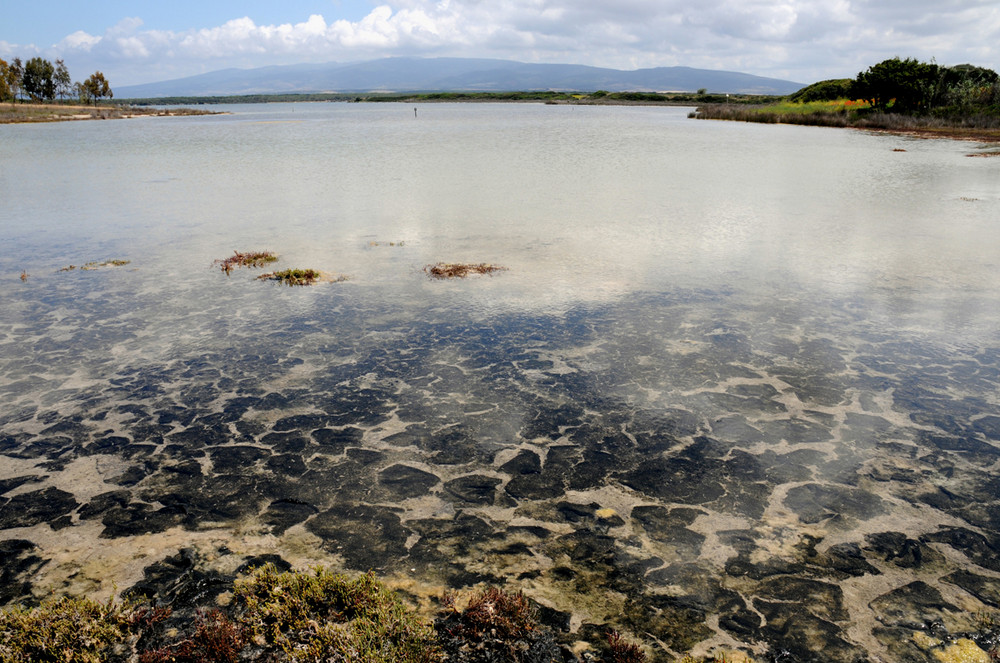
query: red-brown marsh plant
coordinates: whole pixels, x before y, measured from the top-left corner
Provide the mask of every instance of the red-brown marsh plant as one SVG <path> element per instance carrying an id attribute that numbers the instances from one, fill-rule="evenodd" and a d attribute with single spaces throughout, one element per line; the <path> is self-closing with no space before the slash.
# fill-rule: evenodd
<path id="1" fill-rule="evenodd" d="M 278 257 L 273 252 L 267 251 L 256 251 L 244 252 L 234 251 L 234 255 L 227 258 L 215 260 L 211 265 L 220 267 L 222 271 L 228 274 L 236 267 L 262 267 L 270 263 L 277 261 Z"/>
<path id="2" fill-rule="evenodd" d="M 463 278 L 471 274 L 491 274 L 501 271 L 506 271 L 507 267 L 485 263 L 474 264 L 456 263 L 446 263 L 440 262 L 433 265 L 429 265 L 425 266 L 424 271 L 432 277 L 441 279 L 448 278 Z"/>

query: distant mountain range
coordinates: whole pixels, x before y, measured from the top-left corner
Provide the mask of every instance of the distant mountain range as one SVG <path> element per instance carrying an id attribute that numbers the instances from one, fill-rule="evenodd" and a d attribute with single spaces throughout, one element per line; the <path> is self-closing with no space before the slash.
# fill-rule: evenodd
<path id="1" fill-rule="evenodd" d="M 789 94 L 803 87 L 800 83 L 735 72 L 698 69 L 686 67 L 662 67 L 628 71 L 579 65 L 523 63 L 505 60 L 452 58 L 414 58 L 398 57 L 351 63 L 303 64 L 247 69 L 229 69 L 168 81 L 114 88 L 115 97 L 119 99 L 178 96 L 210 96 L 260 94 L 340 92 L 355 93 L 386 92 L 493 91 L 532 91 L 545 90 L 590 92 L 594 91 L 693 92 L 703 88 L 709 92 L 749 94 Z"/>

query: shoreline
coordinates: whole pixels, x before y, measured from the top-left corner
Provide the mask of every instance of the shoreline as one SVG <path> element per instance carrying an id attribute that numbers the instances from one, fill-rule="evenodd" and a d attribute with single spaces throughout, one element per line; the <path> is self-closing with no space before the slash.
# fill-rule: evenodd
<path id="1" fill-rule="evenodd" d="M 137 117 L 157 117 L 201 115 L 213 115 L 218 113 L 213 111 L 184 108 L 173 109 L 110 105 L 100 105 L 96 106 L 73 104 L 2 103 L 0 107 L 0 124 L 17 124 L 116 119 L 129 119 Z"/>
<path id="2" fill-rule="evenodd" d="M 842 111 L 788 112 L 780 108 L 737 106 L 723 106 L 714 104 L 698 106 L 689 116 L 693 119 L 772 124 L 782 124 L 850 129 L 926 139 L 938 138 L 990 144 L 1000 143 L 1000 128 L 993 126 L 968 126 L 978 118 L 964 118 L 948 119 L 889 114 L 858 116 Z"/>
<path id="3" fill-rule="evenodd" d="M 169 108 L 141 106 L 94 106 L 74 104 L 47 104 L 21 103 L 8 105 L 0 104 L 0 124 L 22 124 L 115 119 L 130 119 L 138 117 L 172 117 L 222 114 L 216 111 L 187 108 Z M 883 133 L 922 139 L 944 139 L 991 144 L 1000 143 L 1000 129 L 950 126 L 911 126 L 895 128 L 882 126 L 867 126 L 863 123 L 798 120 L 788 122 L 785 118 L 764 114 L 759 120 L 747 114 L 732 117 L 704 115 L 705 106 L 698 106 L 691 115 L 697 119 L 706 119 L 784 124 L 801 124 L 811 126 L 825 126 Z M 667 100 L 661 101 L 610 99 L 552 100 L 520 99 L 504 100 L 490 99 L 392 99 L 380 103 L 540 103 L 548 105 L 653 106 L 695 106 L 689 102 Z"/>

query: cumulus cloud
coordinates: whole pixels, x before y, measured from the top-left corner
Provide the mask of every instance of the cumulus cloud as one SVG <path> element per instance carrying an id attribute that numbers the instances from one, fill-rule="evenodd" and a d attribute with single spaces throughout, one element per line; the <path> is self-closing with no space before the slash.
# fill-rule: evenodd
<path id="1" fill-rule="evenodd" d="M 248 17 L 236 17 L 220 25 L 179 32 L 148 29 L 139 18 L 126 18 L 100 36 L 76 31 L 48 50 L 54 56 L 96 63 L 131 84 L 229 67 L 245 67 L 306 62 L 349 61 L 397 55 L 440 55 L 505 58 L 526 61 L 577 63 L 622 68 L 681 65 L 734 70 L 807 82 L 830 77 L 852 76 L 869 65 L 895 55 L 955 64 L 968 61 L 994 68 L 1000 66 L 996 44 L 1000 43 L 1000 8 L 994 0 L 912 0 L 906 4 L 872 0 L 638 0 L 389 0 L 358 21 L 332 20 L 316 13 L 297 22 L 261 26 Z"/>

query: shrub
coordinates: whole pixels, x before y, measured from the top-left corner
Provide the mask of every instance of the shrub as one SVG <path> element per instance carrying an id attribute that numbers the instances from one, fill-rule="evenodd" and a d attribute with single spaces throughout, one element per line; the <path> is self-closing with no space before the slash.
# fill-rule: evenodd
<path id="1" fill-rule="evenodd" d="M 5 663 L 72 661 L 76 663 L 99 663 L 106 660 L 116 647 L 124 647 L 127 641 L 147 627 L 165 618 L 170 611 L 158 609 L 138 608 L 128 603 L 102 603 L 82 598 L 62 598 L 43 602 L 39 607 L 30 609 L 19 606 L 0 611 L 0 662 Z"/>
<path id="2" fill-rule="evenodd" d="M 423 623 L 399 599 L 370 573 L 355 579 L 319 568 L 312 573 L 279 573 L 273 565 L 268 564 L 255 571 L 251 577 L 237 582 L 235 595 L 243 607 L 242 619 L 257 645 L 281 651 L 292 661 L 344 660 L 359 663 L 430 663 L 438 659 L 431 628 Z"/>

